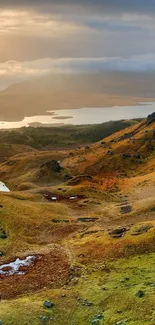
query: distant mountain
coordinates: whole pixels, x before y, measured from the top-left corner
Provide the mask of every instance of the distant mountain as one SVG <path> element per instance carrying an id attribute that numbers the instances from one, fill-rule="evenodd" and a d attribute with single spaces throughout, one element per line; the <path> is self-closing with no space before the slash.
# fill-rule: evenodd
<path id="1" fill-rule="evenodd" d="M 73 75 L 52 75 L 46 76 L 36 79 L 32 79 L 21 83 L 15 84 L 6 89 L 0 93 L 0 120 L 20 120 L 27 116 L 39 115 L 46 114 L 47 110 L 64 109 L 87 107 L 98 107 L 124 105 L 134 105 L 139 101 L 146 101 L 150 98 L 155 97 L 154 85 L 155 81 L 155 74 L 133 73 L 102 72 L 97 74 L 77 75 L 71 74 Z"/>

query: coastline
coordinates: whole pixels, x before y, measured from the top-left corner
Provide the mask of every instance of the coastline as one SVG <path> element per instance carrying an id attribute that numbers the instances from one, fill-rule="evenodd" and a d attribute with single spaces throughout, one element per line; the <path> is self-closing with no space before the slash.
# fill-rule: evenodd
<path id="1" fill-rule="evenodd" d="M 7 122 L 21 122 L 25 117 L 40 116 L 45 115 L 43 116 L 51 115 L 52 118 L 55 114 L 56 115 L 54 111 L 63 110 L 68 110 L 72 109 L 76 110 L 84 107 L 96 109 L 101 108 L 113 108 L 119 106 L 119 107 L 128 106 L 137 106 L 144 105 L 140 103 L 150 103 L 154 101 L 154 98 L 149 98 L 125 96 L 121 96 L 102 94 L 98 94 L 86 96 L 79 98 L 74 97 L 72 93 L 71 95 L 70 102 L 69 100 L 61 102 L 57 101 L 53 101 L 52 98 L 48 99 L 43 97 L 33 100 L 33 96 L 30 98 L 26 98 L 26 100 L 24 96 L 18 96 L 11 98 L 13 96 L 9 96 L 6 98 L 0 94 L 0 121 Z M 62 118 L 54 116 L 57 120 Z M 47 100 L 49 101 L 47 105 Z"/>

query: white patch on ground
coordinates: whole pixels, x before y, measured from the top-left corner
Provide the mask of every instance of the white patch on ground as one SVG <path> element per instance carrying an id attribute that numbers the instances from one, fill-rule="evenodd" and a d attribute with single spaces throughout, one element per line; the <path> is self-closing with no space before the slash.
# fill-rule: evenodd
<path id="1" fill-rule="evenodd" d="M 52 200 L 55 201 L 57 200 L 57 197 L 52 197 Z"/>
<path id="2" fill-rule="evenodd" d="M 0 275 L 6 276 L 19 275 L 23 275 L 27 272 L 23 271 L 20 271 L 20 268 L 23 267 L 28 267 L 33 265 L 36 259 L 36 257 L 34 256 L 29 256 L 24 259 L 25 260 L 21 260 L 18 258 L 17 257 L 16 261 L 6 264 L 0 266 Z"/>
<path id="3" fill-rule="evenodd" d="M 69 200 L 73 200 L 77 199 L 77 196 L 73 196 L 69 198 L 71 199 Z"/>
<path id="4" fill-rule="evenodd" d="M 0 182 L 0 192 L 10 192 L 10 191 L 7 187 L 3 182 Z"/>

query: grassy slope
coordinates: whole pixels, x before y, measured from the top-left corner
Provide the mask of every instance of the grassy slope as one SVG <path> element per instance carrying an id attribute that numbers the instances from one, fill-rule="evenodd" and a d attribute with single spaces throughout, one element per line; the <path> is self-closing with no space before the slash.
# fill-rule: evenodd
<path id="1" fill-rule="evenodd" d="M 139 256 L 126 260 L 122 260 L 114 263 L 110 262 L 108 266 L 110 270 L 108 274 L 103 271 L 95 271 L 91 274 L 85 275 L 75 286 L 61 289 L 50 290 L 46 290 L 37 294 L 8 301 L 1 302 L 1 311 L 0 313 L 6 325 L 22 324 L 24 325 L 31 324 L 37 325 L 41 323 L 39 316 L 48 316 L 49 320 L 47 324 L 71 325 L 72 324 L 79 325 L 90 324 L 95 315 L 102 312 L 104 316 L 104 321 L 100 321 L 98 324 L 112 325 L 121 320 L 126 324 L 135 325 L 143 325 L 154 324 L 154 269 L 155 263 L 153 254 Z M 51 311 L 47 311 L 43 308 L 42 303 L 47 298 L 55 302 L 55 306 Z M 77 300 L 78 296 L 84 299 L 88 299 L 95 304 L 91 307 L 82 306 Z M 145 296 L 141 299 L 136 297 L 136 292 L 141 289 L 145 290 Z M 61 298 L 62 293 L 66 293 L 66 298 Z M 103 286 L 107 288 L 107 291 L 102 290 Z M 127 276 L 130 280 L 124 280 Z"/>
<path id="2" fill-rule="evenodd" d="M 18 130 L 14 130 L 10 131 L 6 130 L 0 132 L 0 144 L 8 143 L 6 145 L 18 144 L 27 145 L 37 149 L 43 149 L 46 147 L 55 148 L 59 148 L 70 147 L 82 144 L 96 142 L 112 134 L 117 131 L 122 130 L 137 122 L 135 120 L 123 121 L 113 121 L 96 125 L 71 126 L 56 127 L 34 128 L 30 127 L 28 128 L 22 128 Z"/>
<path id="3" fill-rule="evenodd" d="M 18 256 L 24 257 L 30 254 L 42 254 L 44 262 L 34 270 L 30 270 L 21 283 L 16 277 L 0 281 L 0 291 L 2 295 L 2 300 L 0 308 L 0 316 L 4 324 L 11 325 L 41 324 L 40 315 L 49 317 L 47 324 L 68 325 L 88 325 L 92 323 L 97 313 L 103 313 L 105 319 L 98 321 L 99 325 L 113 325 L 122 320 L 123 324 L 136 325 L 153 325 L 155 321 L 154 307 L 155 297 L 154 267 L 155 263 L 154 245 L 155 235 L 155 217 L 154 188 L 155 176 L 154 169 L 155 157 L 149 143 L 153 144 L 152 132 L 154 128 L 154 124 L 147 126 L 145 122 L 120 132 L 104 140 L 115 153 L 111 158 L 106 153 L 109 148 L 104 148 L 101 142 L 94 144 L 88 149 L 75 149 L 71 157 L 69 151 L 53 152 L 39 152 L 16 155 L 7 162 L 1 165 L 1 174 L 8 183 L 13 187 L 15 182 L 20 188 L 21 182 L 30 180 L 32 187 L 27 191 L 18 191 L 0 195 L 0 204 L 4 205 L 0 210 L 0 226 L 7 231 L 8 237 L 5 241 L 0 239 L 0 248 L 5 254 L 0 260 L 0 264 L 13 260 Z M 39 187 L 34 174 L 41 164 L 52 158 L 60 159 L 65 167 L 73 174 L 79 174 L 88 172 L 96 175 L 93 180 L 81 180 L 74 185 L 70 182 L 58 184 L 52 184 L 53 174 L 50 181 L 41 180 Z M 73 204 L 67 200 L 60 203 L 49 203 L 43 199 L 39 191 L 46 189 L 63 196 L 81 194 L 86 197 Z M 144 163 L 137 165 L 136 161 L 122 159 L 121 154 L 125 152 L 136 153 L 138 150 L 143 157 Z M 122 238 L 111 238 L 108 231 L 119 226 L 130 228 Z M 124 215 L 120 211 L 121 204 L 126 200 L 132 207 L 132 211 Z M 98 217 L 97 222 L 87 224 L 78 222 L 78 217 Z M 145 233 L 133 236 L 134 230 L 151 224 L 153 226 Z M 55 305 L 53 309 L 47 311 L 43 306 L 43 302 L 48 299 L 54 301 Z M 131 139 L 123 140 L 119 138 L 127 132 L 135 132 Z M 143 290 L 145 294 L 143 298 L 138 298 L 136 294 L 138 290 Z M 94 304 L 89 307 L 83 304 L 83 299 L 87 299 Z M 129 177 L 120 177 L 123 171 Z M 52 219 L 58 219 L 59 223 L 53 223 Z M 68 275 L 68 265 L 72 270 Z M 66 297 L 61 297 L 62 293 L 66 293 Z M 116 142 L 110 142 L 115 139 L 120 139 Z M 53 264 L 53 256 L 57 257 Z M 66 283 L 66 277 L 71 279 Z M 119 162 L 116 166 L 116 157 Z M 62 221 L 68 220 L 69 224 Z M 137 138 L 141 140 L 132 141 Z"/>
<path id="4" fill-rule="evenodd" d="M 48 281 L 48 271 L 46 270 L 47 281 L 40 286 L 40 293 L 34 294 L 27 283 L 27 289 L 24 295 L 12 300 L 4 300 L 7 295 L 11 296 L 13 288 L 5 286 L 3 290 L 3 283 L 1 282 L 2 301 L 1 305 L 0 316 L 6 324 L 27 324 L 40 324 L 39 315 L 47 315 L 56 317 L 55 321 L 49 320 L 49 324 L 61 324 L 69 325 L 72 323 L 82 325 L 91 323 L 96 313 L 103 312 L 105 317 L 104 324 L 109 325 L 115 324 L 116 321 L 128 319 L 127 324 L 133 325 L 144 324 L 152 324 L 153 316 L 154 292 L 154 268 L 155 262 L 153 253 L 143 254 L 154 250 L 154 228 L 147 233 L 136 237 L 131 237 L 131 231 L 122 239 L 110 239 L 101 217 L 96 227 L 99 231 L 94 235 L 87 235 L 81 238 L 80 233 L 85 233 L 88 226 L 80 225 L 72 221 L 82 212 L 77 207 L 72 207 L 65 204 L 48 204 L 42 201 L 41 196 L 22 193 L 17 193 L 19 192 L 1 196 L 1 202 L 4 207 L 0 215 L 1 222 L 7 231 L 9 238 L 5 241 L 0 241 L 0 251 L 5 251 L 5 256 L 1 259 L 1 263 L 5 262 L 17 256 L 21 257 L 29 254 L 33 252 L 37 253 L 48 254 L 52 244 L 57 243 L 60 247 L 68 245 L 72 256 L 71 264 L 76 265 L 81 267 L 81 277 L 75 275 L 70 283 L 57 289 L 49 289 L 52 285 Z M 51 299 L 55 304 L 53 310 L 49 312 L 41 306 L 46 299 Z M 71 220 L 69 225 L 53 225 L 51 221 L 54 218 Z M 91 307 L 83 306 L 81 301 L 77 301 L 77 296 L 93 302 L 94 306 Z M 103 206 L 98 209 L 104 214 L 109 205 L 109 201 L 105 198 Z M 91 210 L 82 209 L 89 214 L 99 212 L 97 207 L 92 205 Z M 141 289 L 145 291 L 145 296 L 140 299 L 135 296 L 136 292 Z M 18 282 L 14 283 L 12 278 L 11 284 L 18 289 Z M 112 205 L 109 214 L 109 218 L 113 216 Z M 48 261 L 48 270 L 52 272 L 52 267 Z M 61 298 L 62 293 L 66 293 L 66 298 Z M 82 253 L 88 258 L 78 257 Z M 121 253 L 120 256 L 115 254 L 119 249 Z M 30 284 L 32 275 L 27 282 Z M 42 285 L 46 286 L 47 289 L 43 289 Z M 104 229 L 104 231 L 100 232 L 100 229 Z M 124 279 L 129 277 L 129 281 Z M 108 290 L 103 290 L 104 286 Z M 139 257 L 138 252 L 142 253 Z M 89 228 L 93 229 L 94 225 Z M 131 249 L 132 245 L 135 250 Z M 129 245 L 130 249 L 126 250 Z M 101 202 L 104 198 L 100 198 Z M 39 215 L 41 218 L 35 217 Z M 125 251 L 125 255 L 121 252 Z"/>

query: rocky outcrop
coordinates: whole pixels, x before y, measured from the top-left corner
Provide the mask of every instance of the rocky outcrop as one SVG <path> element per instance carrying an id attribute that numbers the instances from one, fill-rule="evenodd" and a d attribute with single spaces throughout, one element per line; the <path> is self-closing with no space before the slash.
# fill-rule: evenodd
<path id="1" fill-rule="evenodd" d="M 62 168 L 63 169 L 60 165 L 60 164 L 57 160 L 51 159 L 53 160 L 48 161 L 41 165 L 41 167 L 46 167 L 52 171 L 57 172 L 57 173 L 61 172 Z"/>
<path id="2" fill-rule="evenodd" d="M 111 237 L 114 238 L 121 238 L 129 229 L 125 227 L 121 227 L 114 229 L 108 231 L 110 232 L 108 232 Z"/>
<path id="3" fill-rule="evenodd" d="M 151 113 L 153 114 L 148 115 L 146 122 L 146 125 L 150 125 L 151 123 L 155 122 L 155 112 Z"/>

